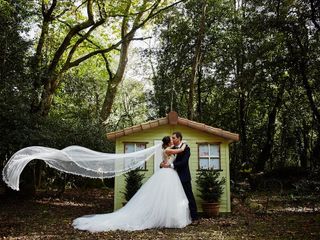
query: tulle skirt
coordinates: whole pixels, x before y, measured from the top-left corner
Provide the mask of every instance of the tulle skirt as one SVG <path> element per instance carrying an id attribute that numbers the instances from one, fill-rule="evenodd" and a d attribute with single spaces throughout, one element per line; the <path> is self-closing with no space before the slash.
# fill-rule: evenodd
<path id="1" fill-rule="evenodd" d="M 73 222 L 74 228 L 81 230 L 87 230 L 91 232 L 95 232 L 117 230 L 123 230 L 130 231 L 154 228 L 182 228 L 191 223 L 188 201 L 179 178 L 175 170 L 163 168 L 158 171 L 148 179 L 148 180 L 130 200 L 124 207 L 112 213 L 106 214 L 87 215 L 76 219 Z"/>

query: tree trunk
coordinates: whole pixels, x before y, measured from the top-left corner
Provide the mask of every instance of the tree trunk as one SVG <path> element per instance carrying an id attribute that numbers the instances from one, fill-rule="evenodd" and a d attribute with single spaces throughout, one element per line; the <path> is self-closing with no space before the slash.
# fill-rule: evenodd
<path id="1" fill-rule="evenodd" d="M 308 167 L 309 157 L 308 158 L 309 140 L 309 130 L 308 128 L 305 120 L 303 120 L 303 130 L 301 132 L 303 144 L 299 144 L 301 145 L 300 148 L 302 149 L 300 153 L 300 163 L 301 167 L 306 168 Z"/>
<path id="2" fill-rule="evenodd" d="M 309 83 L 307 75 L 307 68 L 306 64 L 303 59 L 302 61 L 304 62 L 300 63 L 300 72 L 302 76 L 303 84 L 306 91 L 307 97 L 309 101 L 310 107 L 316 120 L 317 128 L 320 134 L 320 113 L 316 104 L 314 100 L 312 89 Z"/>
<path id="3" fill-rule="evenodd" d="M 114 101 L 117 92 L 117 88 L 122 79 L 122 78 L 119 77 L 117 78 L 112 79 L 115 83 L 109 83 L 107 89 L 106 95 L 103 103 L 101 112 L 100 116 L 103 121 L 107 120 L 111 113 L 111 111 Z M 117 85 L 116 81 L 117 82 L 119 83 Z"/>
<path id="4" fill-rule="evenodd" d="M 320 145 L 320 113 L 318 108 L 314 100 L 313 92 L 308 80 L 308 67 L 305 59 L 302 59 L 299 65 L 304 87 L 306 91 L 307 97 L 309 101 L 309 104 L 313 114 L 315 120 L 317 132 L 318 132 L 318 135 L 316 143 L 311 151 L 310 160 L 313 164 L 314 168 L 315 167 L 319 165 Z"/>
<path id="5" fill-rule="evenodd" d="M 37 45 L 35 54 L 32 59 L 31 64 L 32 71 L 33 75 L 33 90 L 31 102 L 31 112 L 35 112 L 34 113 L 39 111 L 39 91 L 41 88 L 43 84 L 43 73 L 41 69 L 41 65 L 43 65 L 42 61 L 43 57 L 43 49 L 47 39 L 49 30 L 50 23 L 51 23 L 53 19 L 52 14 L 56 6 L 57 2 L 57 0 L 53 0 L 49 10 L 48 7 L 43 0 L 42 3 L 42 14 L 43 18 L 40 37 Z"/>
<path id="6" fill-rule="evenodd" d="M 259 173 L 259 171 L 264 171 L 266 162 L 271 158 L 272 153 L 275 130 L 276 125 L 275 124 L 277 112 L 278 110 L 281 106 L 284 92 L 285 88 L 285 80 L 283 79 L 278 93 L 277 96 L 275 104 L 271 111 L 269 115 L 266 135 L 267 133 L 267 138 L 262 150 L 258 156 L 257 164 L 256 165 L 256 169 Z"/>
<path id="7" fill-rule="evenodd" d="M 59 78 L 62 74 L 64 72 L 74 65 L 66 66 L 61 70 L 57 70 L 59 63 L 61 62 L 62 56 L 68 49 L 72 40 L 79 32 L 92 26 L 95 28 L 95 23 L 93 17 L 93 0 L 87 0 L 87 9 L 88 17 L 86 21 L 77 24 L 71 27 L 64 39 L 54 54 L 52 61 L 46 65 L 41 62 L 44 47 L 48 33 L 50 23 L 54 20 L 53 13 L 57 3 L 57 0 L 53 0 L 50 9 L 42 0 L 42 12 L 43 20 L 41 28 L 41 33 L 32 64 L 33 71 L 35 75 L 34 80 L 34 93 L 31 101 L 31 108 L 32 112 L 42 114 L 40 115 L 46 116 L 49 112 L 55 91 L 59 83 Z M 73 47 L 77 48 L 79 44 L 87 38 L 89 34 L 77 41 L 78 45 L 76 43 Z M 42 88 L 42 92 L 39 100 L 38 92 L 40 88 Z M 74 51 L 70 51 L 68 55 L 72 55 Z M 39 70 L 42 68 L 46 70 Z M 90 29 L 88 32 L 91 33 Z"/>
<path id="8" fill-rule="evenodd" d="M 125 70 L 128 60 L 128 52 L 130 43 L 133 39 L 136 31 L 139 27 L 138 26 L 141 19 L 143 12 L 142 10 L 136 17 L 133 23 L 133 26 L 130 31 L 128 31 L 129 27 L 128 20 L 127 16 L 123 18 L 121 29 L 121 37 L 122 41 L 121 45 L 119 62 L 116 73 L 113 75 L 110 68 L 109 69 L 109 64 L 106 58 L 104 58 L 106 62 L 106 66 L 109 74 L 109 78 L 106 95 L 104 101 L 101 111 L 100 118 L 101 116 L 102 121 L 106 121 L 110 115 L 114 101 L 117 91 L 118 86 L 122 81 Z M 131 5 L 131 1 L 129 1 L 126 8 L 126 13 L 130 13 L 129 12 Z M 143 5 L 140 9 L 145 9 L 147 1 L 144 0 Z"/>
<path id="9" fill-rule="evenodd" d="M 240 51 L 236 53 L 236 60 L 235 58 L 236 66 L 236 76 L 235 76 L 239 93 L 239 122 L 241 141 L 240 140 L 241 155 L 241 159 L 242 163 L 248 163 L 248 157 L 247 134 L 247 107 L 246 82 L 247 82 L 245 77 L 243 64 L 245 61 L 244 57 L 245 55 L 242 50 L 241 48 Z M 241 42 L 243 42 L 243 39 L 241 39 Z"/>
<path id="10" fill-rule="evenodd" d="M 318 136 L 315 144 L 313 148 L 312 147 L 311 156 L 311 165 L 313 169 L 318 167 L 320 166 L 319 162 L 320 150 L 320 136 Z"/>
<path id="11" fill-rule="evenodd" d="M 89 38 L 92 31 L 105 22 L 104 16 L 94 13 L 95 8 L 94 4 L 98 4 L 97 1 L 90 0 L 86 1 L 87 9 L 87 20 L 72 26 L 66 23 L 69 28 L 68 32 L 53 55 L 51 62 L 42 67 L 46 75 L 41 74 L 39 82 L 42 93 L 40 101 L 36 90 L 32 105 L 33 112 L 46 116 L 49 112 L 56 88 L 59 83 L 59 79 L 55 80 L 55 74 L 60 77 L 69 69 L 77 66 L 88 59 L 99 54 L 103 55 L 116 49 L 122 44 L 119 64 L 117 73 L 109 79 L 110 86 L 107 87 L 107 93 L 103 108 L 100 114 L 104 121 L 110 114 L 112 105 L 116 94 L 117 86 L 121 82 L 127 61 L 127 49 L 134 36 L 135 32 L 156 16 L 166 10 L 180 3 L 181 0 L 164 7 L 159 7 L 161 1 L 156 1 L 151 8 L 147 8 L 150 1 L 144 0 L 139 8 L 139 12 L 134 14 L 135 17 L 133 22 L 129 22 L 131 16 L 130 9 L 133 1 L 127 1 L 126 13 L 123 15 L 123 19 L 121 31 L 121 40 L 114 44 L 104 49 L 94 45 L 99 48 L 73 60 L 74 54 L 82 42 L 86 40 L 92 43 Z M 52 12 L 56 6 L 57 0 L 52 0 L 52 4 L 50 10 L 42 0 L 42 14 L 45 19 L 40 40 L 38 44 L 35 56 L 35 63 L 43 53 L 43 47 L 47 28 L 46 23 L 51 22 L 59 16 L 52 16 Z M 94 20 L 95 16 L 100 16 L 99 21 Z M 75 36 L 81 36 L 76 41 Z M 133 27 L 127 32 L 129 26 Z M 81 33 L 84 29 L 87 33 Z M 66 55 L 66 60 L 62 57 Z M 142 18 L 145 14 L 147 17 Z"/>
<path id="12" fill-rule="evenodd" d="M 201 92 L 201 83 L 202 77 L 201 66 L 198 70 L 198 76 L 199 74 L 197 88 L 198 88 L 197 91 L 198 95 L 197 108 L 197 117 L 198 115 L 197 120 L 200 122 L 202 122 L 202 109 Z"/>
<path id="13" fill-rule="evenodd" d="M 240 126 L 240 130 L 241 142 L 240 140 L 242 157 L 242 162 L 245 163 L 248 161 L 247 140 L 247 135 L 246 128 L 247 123 L 246 112 L 246 103 L 245 94 L 244 94 L 241 92 L 240 91 L 239 98 L 239 110 Z"/>
<path id="14" fill-rule="evenodd" d="M 38 110 L 37 112 L 42 116 L 47 116 L 49 112 L 52 105 L 53 100 L 55 92 L 59 85 L 60 80 L 62 76 L 62 73 L 59 73 L 59 75 L 53 74 L 51 74 L 52 78 L 50 80 L 46 81 L 44 86 L 43 89 L 39 105 L 37 106 Z"/>
<path id="15" fill-rule="evenodd" d="M 206 13 L 207 5 L 206 1 L 204 1 L 202 9 L 201 21 L 200 22 L 198 37 L 197 37 L 195 45 L 195 55 L 194 60 L 192 65 L 192 69 L 191 73 L 189 90 L 188 109 L 188 119 L 193 120 L 194 118 L 194 103 L 195 87 L 197 80 L 197 71 L 202 59 L 201 48 L 202 42 L 204 37 L 205 27 L 205 17 Z"/>
<path id="16" fill-rule="evenodd" d="M 109 79 L 107 89 L 106 95 L 103 103 L 101 112 L 100 116 L 103 121 L 105 121 L 110 116 L 112 108 L 117 91 L 118 86 L 121 82 L 123 78 L 124 73 L 127 63 L 128 59 L 128 55 L 129 45 L 133 35 L 129 39 L 122 43 L 121 48 L 120 57 L 117 71 L 115 75 Z"/>

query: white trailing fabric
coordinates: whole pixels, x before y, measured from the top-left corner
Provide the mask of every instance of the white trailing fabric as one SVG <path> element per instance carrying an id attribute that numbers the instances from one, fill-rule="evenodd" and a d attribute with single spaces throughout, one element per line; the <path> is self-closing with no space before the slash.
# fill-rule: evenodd
<path id="1" fill-rule="evenodd" d="M 15 190 L 19 190 L 19 181 L 21 172 L 29 162 L 35 159 L 39 159 L 45 161 L 45 163 L 51 167 L 63 172 L 94 178 L 111 178 L 137 168 L 152 157 L 157 152 L 161 151 L 161 143 L 154 146 L 140 151 L 130 153 L 114 154 L 98 152 L 79 146 L 70 146 L 61 150 L 47 147 L 37 146 L 33 146 L 24 148 L 15 153 L 8 161 L 3 170 L 3 179 L 9 187 Z"/>

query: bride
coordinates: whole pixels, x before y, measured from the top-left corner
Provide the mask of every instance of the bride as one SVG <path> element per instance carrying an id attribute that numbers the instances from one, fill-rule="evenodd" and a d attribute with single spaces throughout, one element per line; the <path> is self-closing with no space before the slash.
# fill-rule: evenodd
<path id="1" fill-rule="evenodd" d="M 123 230 L 130 231 L 154 228 L 182 228 L 191 223 L 190 213 L 188 205 L 188 200 L 176 171 L 170 168 L 162 168 L 148 179 L 148 180 L 137 192 L 124 207 L 112 213 L 106 214 L 87 215 L 73 220 L 73 227 L 80 230 L 87 230 L 91 232 L 95 232 L 115 230 Z M 175 154 L 185 151 L 185 144 L 179 149 L 170 149 L 173 145 L 171 138 L 167 136 L 162 139 L 163 158 L 163 162 L 168 163 L 172 163 L 175 159 Z"/>

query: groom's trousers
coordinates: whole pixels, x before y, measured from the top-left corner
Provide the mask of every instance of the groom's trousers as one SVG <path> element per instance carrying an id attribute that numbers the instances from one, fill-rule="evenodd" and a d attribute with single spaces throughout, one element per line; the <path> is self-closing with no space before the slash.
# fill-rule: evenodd
<path id="1" fill-rule="evenodd" d="M 189 202 L 189 204 L 190 214 L 193 221 L 198 219 L 197 208 L 194 196 L 192 190 L 191 181 L 186 181 L 188 182 L 183 182 L 182 185 L 184 189 L 186 195 Z"/>

